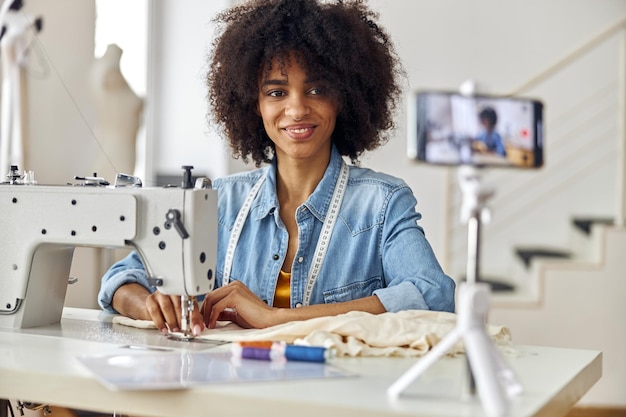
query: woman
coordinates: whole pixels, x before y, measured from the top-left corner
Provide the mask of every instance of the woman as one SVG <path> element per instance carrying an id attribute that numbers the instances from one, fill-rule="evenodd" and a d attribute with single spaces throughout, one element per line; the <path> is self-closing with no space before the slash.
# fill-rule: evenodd
<path id="1" fill-rule="evenodd" d="M 208 77 L 209 97 L 213 117 L 228 139 L 234 156 L 266 167 L 216 180 L 213 187 L 218 191 L 218 241 L 217 288 L 205 297 L 199 312 L 192 319 L 195 334 L 205 326 L 214 327 L 217 320 L 231 320 L 244 327 L 260 328 L 292 321 L 359 310 L 374 313 L 412 309 L 454 310 L 454 281 L 443 273 L 417 221 L 422 217 L 415 210 L 416 200 L 408 186 L 400 179 L 344 163 L 343 156 L 355 163 L 364 151 L 375 149 L 385 141 L 384 133 L 393 127 L 393 114 L 400 92 L 397 80 L 401 70 L 389 38 L 376 21 L 377 16 L 358 0 L 327 3 L 310 0 L 255 0 L 218 15 L 222 30 L 216 40 Z M 160 330 L 179 330 L 179 297 L 168 297 L 149 287 L 138 255 L 133 254 L 110 269 L 104 277 L 99 299 L 103 308 L 137 318 L 152 319 Z"/>

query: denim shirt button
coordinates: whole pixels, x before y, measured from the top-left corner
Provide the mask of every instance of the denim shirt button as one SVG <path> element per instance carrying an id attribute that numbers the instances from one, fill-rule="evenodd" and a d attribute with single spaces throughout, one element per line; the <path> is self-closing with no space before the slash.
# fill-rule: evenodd
<path id="1" fill-rule="evenodd" d="M 272 260 L 279 260 L 279 258 L 280 258 L 278 254 L 274 254 L 272 258 L 274 259 Z"/>
<path id="2" fill-rule="evenodd" d="M 304 305 L 300 302 L 299 302 L 295 304 L 295 307 L 298 308 L 302 307 Z"/>
<path id="3" fill-rule="evenodd" d="M 299 262 L 297 263 L 302 263 L 304 261 L 304 257 L 300 256 L 297 261 Z"/>

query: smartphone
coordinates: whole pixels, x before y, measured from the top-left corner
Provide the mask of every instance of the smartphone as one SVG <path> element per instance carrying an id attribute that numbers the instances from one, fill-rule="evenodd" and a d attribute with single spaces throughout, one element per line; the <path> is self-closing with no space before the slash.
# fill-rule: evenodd
<path id="1" fill-rule="evenodd" d="M 417 91 L 409 99 L 409 115 L 407 151 L 409 158 L 430 164 L 454 166 L 461 165 L 471 165 L 479 167 L 498 167 L 539 168 L 544 164 L 543 115 L 543 104 L 538 100 L 516 97 L 477 95 L 464 95 L 457 92 L 433 91 Z"/>

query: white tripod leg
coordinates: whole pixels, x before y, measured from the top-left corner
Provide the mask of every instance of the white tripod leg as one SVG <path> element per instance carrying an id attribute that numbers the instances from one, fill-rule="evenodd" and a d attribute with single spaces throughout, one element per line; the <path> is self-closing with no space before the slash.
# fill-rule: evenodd
<path id="1" fill-rule="evenodd" d="M 479 329 L 475 328 L 468 331 L 464 334 L 465 349 L 476 384 L 477 390 L 486 415 L 490 417 L 501 417 L 506 415 L 509 407 L 509 402 L 507 394 L 504 389 L 498 376 L 497 361 L 493 354 L 494 352 L 492 342 L 487 334 Z"/>
<path id="2" fill-rule="evenodd" d="M 491 354 L 494 359 L 497 371 L 497 374 L 500 381 L 504 386 L 509 397 L 520 395 L 523 391 L 523 387 L 512 368 L 507 364 L 503 356 L 496 346 L 490 343 L 489 348 L 491 350 Z"/>
<path id="3" fill-rule="evenodd" d="M 387 389 L 387 394 L 392 398 L 397 398 L 412 382 L 418 378 L 433 364 L 449 350 L 460 340 L 462 336 L 457 327 L 432 348 L 429 352 L 407 371 L 395 382 Z"/>
<path id="4" fill-rule="evenodd" d="M 514 372 L 506 362 L 501 353 L 488 335 L 486 329 L 487 314 L 489 307 L 489 290 L 486 284 L 479 283 L 474 285 L 463 284 L 460 289 L 459 318 L 460 326 L 464 329 L 463 334 L 466 350 L 469 350 L 467 338 L 477 339 L 479 334 L 483 342 L 478 342 L 481 346 L 481 352 L 488 354 L 493 365 L 493 372 L 500 384 L 504 386 L 509 397 L 521 394 L 523 392 L 523 388 Z M 469 362 L 473 369 L 471 358 L 468 353 Z"/>
<path id="5" fill-rule="evenodd" d="M 491 417 L 505 416 L 509 407 L 509 395 L 520 393 L 522 389 L 515 377 L 513 372 L 505 363 L 504 359 L 487 333 L 486 324 L 487 313 L 489 308 L 489 287 L 485 284 L 480 283 L 472 285 L 463 284 L 460 289 L 459 320 L 459 326 L 462 330 L 465 348 L 472 374 L 475 380 L 479 396 L 486 414 Z"/>

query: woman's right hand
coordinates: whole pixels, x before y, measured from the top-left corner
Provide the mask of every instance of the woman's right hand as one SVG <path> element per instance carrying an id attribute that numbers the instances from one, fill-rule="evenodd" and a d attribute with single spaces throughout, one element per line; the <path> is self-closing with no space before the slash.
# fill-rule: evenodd
<path id="1" fill-rule="evenodd" d="M 158 291 L 151 294 L 144 286 L 134 283 L 123 285 L 117 289 L 113 297 L 112 304 L 113 308 L 121 314 L 134 319 L 145 320 L 151 320 L 162 333 L 167 334 L 171 331 L 173 332 L 180 331 L 181 325 L 181 297 L 168 295 L 162 293 Z M 191 327 L 194 335 L 198 335 L 205 327 L 202 316 L 200 312 L 197 304 L 194 300 L 194 309 L 191 320 Z"/>
<path id="2" fill-rule="evenodd" d="M 181 332 L 182 318 L 181 296 L 167 295 L 157 291 L 148 296 L 145 301 L 145 306 L 150 318 L 162 333 L 166 334 L 170 331 L 175 332 Z M 194 306 L 191 319 L 191 328 L 194 336 L 199 335 L 205 327 L 202 315 L 201 315 L 197 301 L 194 298 Z"/>

